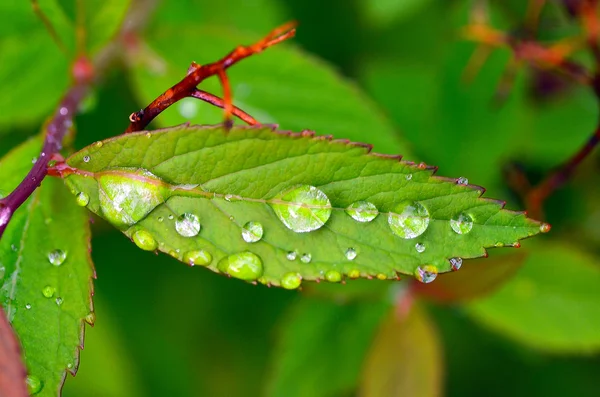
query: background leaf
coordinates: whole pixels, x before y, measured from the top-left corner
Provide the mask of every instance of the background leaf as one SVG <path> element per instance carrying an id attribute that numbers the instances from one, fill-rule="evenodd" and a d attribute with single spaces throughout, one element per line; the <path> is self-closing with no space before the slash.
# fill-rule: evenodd
<path id="1" fill-rule="evenodd" d="M 79 349 L 83 347 L 83 321 L 93 322 L 92 304 L 91 300 L 93 270 L 89 256 L 89 232 L 87 215 L 84 210 L 74 205 L 73 200 L 59 179 L 47 179 L 42 184 L 14 215 L 0 243 L 0 295 L 8 320 L 19 336 L 25 361 L 29 374 L 31 392 L 43 396 L 55 396 L 61 389 L 67 370 L 75 375 L 79 362 Z M 31 157 L 38 153 L 41 145 L 41 139 L 33 139 L 10 153 L 0 161 L 0 190 L 9 191 L 21 181 L 31 164 Z"/>

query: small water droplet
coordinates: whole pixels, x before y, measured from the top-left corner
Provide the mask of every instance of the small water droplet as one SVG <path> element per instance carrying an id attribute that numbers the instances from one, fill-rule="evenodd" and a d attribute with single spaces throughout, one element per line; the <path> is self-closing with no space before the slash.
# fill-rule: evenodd
<path id="1" fill-rule="evenodd" d="M 47 257 L 50 263 L 55 266 L 59 266 L 63 264 L 65 261 L 67 257 L 67 253 L 66 252 L 59 249 L 57 249 L 48 253 Z"/>
<path id="2" fill-rule="evenodd" d="M 330 282 L 336 283 L 341 281 L 342 277 L 341 273 L 335 270 L 328 270 L 325 275 L 325 279 Z"/>
<path id="3" fill-rule="evenodd" d="M 90 156 L 87 155 L 83 157 L 83 161 L 86 163 L 88 163 L 90 160 Z"/>
<path id="4" fill-rule="evenodd" d="M 456 233 L 461 234 L 466 234 L 470 232 L 473 226 L 473 220 L 471 216 L 465 213 L 461 213 L 450 220 L 450 226 Z"/>
<path id="5" fill-rule="evenodd" d="M 382 273 L 378 273 L 376 277 L 380 280 L 387 280 L 388 276 Z"/>
<path id="6" fill-rule="evenodd" d="M 417 202 L 403 202 L 395 207 L 393 211 L 389 213 L 388 222 L 393 233 L 402 238 L 407 239 L 416 238 L 425 232 L 430 222 L 430 215 L 426 208 L 421 204 Z"/>
<path id="7" fill-rule="evenodd" d="M 37 157 L 33 157 L 31 162 L 33 163 L 31 164 L 35 164 L 37 161 Z"/>
<path id="8" fill-rule="evenodd" d="M 416 245 L 415 243 L 415 248 L 418 253 L 420 253 L 424 252 L 426 248 L 425 244 L 421 243 L 417 243 Z"/>
<path id="9" fill-rule="evenodd" d="M 221 271 L 239 279 L 250 281 L 256 280 L 262 276 L 263 270 L 263 266 L 261 258 L 254 253 L 247 251 L 230 255 L 222 259 L 217 266 Z"/>
<path id="10" fill-rule="evenodd" d="M 252 221 L 245 224 L 242 229 L 242 237 L 245 242 L 252 243 L 257 242 L 261 240 L 263 235 L 263 227 L 261 223 Z"/>
<path id="11" fill-rule="evenodd" d="M 17 251 L 17 249 L 16 245 L 12 244 L 11 243 L 11 247 L 10 245 L 12 251 L 15 252 Z"/>
<path id="12" fill-rule="evenodd" d="M 406 180 L 411 180 L 412 178 L 412 174 L 408 174 L 405 176 Z"/>
<path id="13" fill-rule="evenodd" d="M 98 141 L 95 143 L 95 147 L 97 148 L 101 148 L 103 146 L 103 142 L 102 141 Z"/>
<path id="14" fill-rule="evenodd" d="M 88 205 L 90 199 L 88 195 L 86 193 L 82 192 L 81 192 L 76 195 L 76 204 L 79 206 L 84 207 Z"/>
<path id="15" fill-rule="evenodd" d="M 301 284 L 302 278 L 300 274 L 291 272 L 292 273 L 287 273 L 283 275 L 281 282 L 281 286 L 286 289 L 290 290 L 297 289 Z"/>
<path id="16" fill-rule="evenodd" d="M 352 204 L 346 208 L 346 213 L 352 217 L 356 221 L 365 223 L 366 222 L 370 222 L 376 218 L 379 213 L 375 205 L 372 203 L 365 201 L 359 201 Z"/>
<path id="17" fill-rule="evenodd" d="M 55 300 L 56 304 L 59 306 L 61 306 L 63 303 L 63 299 L 61 297 L 57 297 Z"/>
<path id="18" fill-rule="evenodd" d="M 551 225 L 547 223 L 542 223 L 540 226 L 540 232 L 545 233 L 549 232 L 551 229 Z"/>
<path id="19" fill-rule="evenodd" d="M 322 227 L 328 220 L 331 214 L 331 204 L 325 193 L 313 186 L 305 185 L 297 185 L 283 192 L 274 198 L 270 203 L 276 214 L 283 224 L 292 231 L 300 233 L 313 231 Z"/>
<path id="20" fill-rule="evenodd" d="M 430 283 L 436 279 L 438 272 L 437 267 L 430 265 L 420 266 L 415 270 L 415 276 L 417 280 L 423 283 Z"/>
<path id="21" fill-rule="evenodd" d="M 310 263 L 312 259 L 312 255 L 310 253 L 306 253 L 302 255 L 300 259 L 302 263 Z"/>
<path id="22" fill-rule="evenodd" d="M 358 269 L 354 269 L 349 271 L 348 276 L 349 278 L 356 279 L 360 277 L 360 271 Z"/>
<path id="23" fill-rule="evenodd" d="M 175 217 L 171 214 L 167 216 L 169 217 L 168 218 L 169 220 L 173 220 L 174 218 Z"/>
<path id="24" fill-rule="evenodd" d="M 32 305 L 28 303 L 28 304 L 25 305 L 25 308 L 28 310 L 30 310 L 32 306 Z"/>
<path id="25" fill-rule="evenodd" d="M 161 223 L 164 221 L 164 217 L 163 216 L 159 216 L 157 219 L 158 222 Z"/>
<path id="26" fill-rule="evenodd" d="M 194 251 L 189 251 L 184 254 L 183 258 L 183 262 L 192 266 L 197 265 L 204 266 L 208 266 L 212 261 L 212 255 L 208 251 L 202 250 L 192 250 Z"/>
<path id="27" fill-rule="evenodd" d="M 199 234 L 201 227 L 198 217 L 194 214 L 190 213 L 184 213 L 176 219 L 175 227 L 176 231 L 183 237 L 193 237 Z"/>
<path id="28" fill-rule="evenodd" d="M 67 365 L 67 369 L 72 369 L 73 367 L 73 363 L 68 363 Z"/>
<path id="29" fill-rule="evenodd" d="M 43 387 L 43 382 L 37 377 L 32 375 L 28 375 L 26 378 L 26 383 L 29 394 L 32 395 L 38 394 L 42 389 Z"/>
<path id="30" fill-rule="evenodd" d="M 224 196 L 224 199 L 229 202 L 232 201 L 233 196 L 232 194 L 228 194 Z"/>
<path id="31" fill-rule="evenodd" d="M 52 298 L 54 295 L 57 289 L 49 285 L 47 285 L 42 289 L 42 293 L 44 297 L 48 298 Z"/>
<path id="32" fill-rule="evenodd" d="M 94 312 L 91 312 L 87 314 L 84 319 L 88 324 L 93 326 L 94 325 L 96 320 L 96 316 Z"/>
<path id="33" fill-rule="evenodd" d="M 461 268 L 463 261 L 463 259 L 459 257 L 454 257 L 456 258 L 452 258 L 449 260 L 451 265 L 452 270 L 455 271 L 459 270 Z"/>
<path id="34" fill-rule="evenodd" d="M 297 257 L 297 253 L 294 251 L 290 251 L 286 254 L 286 258 L 291 261 L 295 260 Z"/>
<path id="35" fill-rule="evenodd" d="M 345 252 L 345 257 L 349 260 L 354 260 L 357 256 L 358 255 L 357 251 L 353 248 L 349 247 Z"/>
<path id="36" fill-rule="evenodd" d="M 158 245 L 157 241 L 154 238 L 149 232 L 141 229 L 138 229 L 133 233 L 132 238 L 135 244 L 141 249 L 147 251 L 153 251 L 157 249 Z"/>
<path id="37" fill-rule="evenodd" d="M 462 185 L 468 185 L 469 182 L 467 178 L 463 177 L 459 177 L 457 180 L 457 184 Z"/>
<path id="38" fill-rule="evenodd" d="M 6 268 L 4 266 L 0 266 L 0 282 L 4 277 L 6 272 Z"/>

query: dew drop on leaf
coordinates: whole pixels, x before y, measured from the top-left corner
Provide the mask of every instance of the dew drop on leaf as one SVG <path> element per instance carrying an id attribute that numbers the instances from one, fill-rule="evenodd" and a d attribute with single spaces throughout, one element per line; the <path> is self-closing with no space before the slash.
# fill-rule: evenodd
<path id="1" fill-rule="evenodd" d="M 25 305 L 25 308 L 28 310 L 30 310 L 32 306 L 32 305 L 28 303 L 28 304 Z"/>
<path id="2" fill-rule="evenodd" d="M 52 298 L 54 295 L 57 289 L 52 286 L 48 285 L 42 289 L 42 295 L 47 298 Z"/>
<path id="3" fill-rule="evenodd" d="M 542 223 L 540 226 L 540 230 L 542 233 L 546 233 L 550 231 L 551 229 L 551 225 L 547 223 Z"/>
<path id="4" fill-rule="evenodd" d="M 286 258 L 291 261 L 295 260 L 297 257 L 297 253 L 294 251 L 290 251 L 286 254 Z"/>
<path id="5" fill-rule="evenodd" d="M 456 233 L 461 234 L 466 234 L 470 232 L 473 226 L 473 220 L 471 216 L 465 213 L 461 213 L 454 217 L 450 221 L 450 226 Z"/>
<path id="6" fill-rule="evenodd" d="M 312 259 L 312 255 L 310 253 L 306 253 L 302 255 L 300 259 L 302 263 L 310 263 Z"/>
<path id="7" fill-rule="evenodd" d="M 425 244 L 421 243 L 417 243 L 416 245 L 415 243 L 415 248 L 418 253 L 420 253 L 424 252 L 426 248 Z"/>
<path id="8" fill-rule="evenodd" d="M 147 251 L 153 251 L 157 249 L 158 245 L 157 241 L 154 238 L 150 233 L 142 229 L 138 229 L 133 233 L 132 238 L 135 244 L 141 249 Z"/>
<path id="9" fill-rule="evenodd" d="M 406 180 L 411 180 L 412 178 L 412 174 L 408 174 L 405 176 Z"/>
<path id="10" fill-rule="evenodd" d="M 297 273 L 290 272 L 283 275 L 281 282 L 281 286 L 286 289 L 290 290 L 295 289 L 297 289 L 301 284 L 302 277 Z"/>
<path id="11" fill-rule="evenodd" d="M 48 253 L 47 258 L 48 256 L 48 260 L 53 266 L 58 266 L 62 265 L 65 261 L 67 257 L 67 253 L 59 249 L 57 249 Z"/>
<path id="12" fill-rule="evenodd" d="M 355 220 L 359 222 L 370 222 L 376 218 L 379 212 L 374 204 L 370 202 L 364 201 L 360 201 L 353 203 L 347 207 L 346 212 L 349 215 Z"/>
<path id="13" fill-rule="evenodd" d="M 96 316 L 94 312 L 91 312 L 87 314 L 84 319 L 88 324 L 93 326 L 94 325 L 96 320 Z"/>
<path id="14" fill-rule="evenodd" d="M 85 207 L 89 202 L 89 195 L 83 192 L 81 192 L 76 195 L 76 203 L 78 206 Z"/>
<path id="15" fill-rule="evenodd" d="M 353 248 L 348 248 L 345 252 L 345 257 L 349 260 L 354 260 L 357 256 L 358 255 L 356 250 Z"/>
<path id="16" fill-rule="evenodd" d="M 462 258 L 456 257 L 454 258 L 452 258 L 449 260 L 451 265 L 452 270 L 455 271 L 459 270 L 461 267 L 463 262 Z"/>
<path id="17" fill-rule="evenodd" d="M 61 297 L 57 297 L 55 300 L 56 304 L 59 306 L 61 306 L 63 302 L 63 299 Z"/>
<path id="18" fill-rule="evenodd" d="M 246 251 L 230 255 L 222 259 L 218 264 L 218 269 L 225 273 L 242 280 L 251 281 L 256 280 L 262 276 L 263 272 L 263 263 L 259 256 L 249 251 Z"/>
<path id="19" fill-rule="evenodd" d="M 164 217 L 160 216 L 157 218 L 157 220 L 160 224 L 161 223 L 164 221 Z"/>
<path id="20" fill-rule="evenodd" d="M 457 184 L 462 185 L 468 185 L 469 182 L 467 178 L 463 177 L 459 177 L 457 180 Z"/>
<path id="21" fill-rule="evenodd" d="M 245 224 L 242 229 L 242 237 L 245 242 L 252 243 L 257 242 L 261 240 L 263 235 L 263 227 L 261 223 L 252 221 Z"/>
<path id="22" fill-rule="evenodd" d="M 26 378 L 26 383 L 29 394 L 32 395 L 38 394 L 42 389 L 43 387 L 43 382 L 37 377 L 32 375 L 28 375 Z"/>
<path id="23" fill-rule="evenodd" d="M 427 265 L 423 266 L 419 266 L 415 271 L 415 276 L 417 280 L 423 283 L 430 283 L 435 280 L 438 274 L 438 271 L 436 267 L 431 265 Z"/>
<path id="24" fill-rule="evenodd" d="M 341 281 L 342 277 L 341 273 L 335 270 L 328 270 L 325 275 L 325 279 L 330 282 L 336 283 Z"/>
<path id="25" fill-rule="evenodd" d="M 83 161 L 86 163 L 88 163 L 90 160 L 90 156 L 87 155 L 83 157 Z"/>
<path id="26" fill-rule="evenodd" d="M 198 217 L 194 214 L 190 213 L 185 213 L 178 217 L 175 223 L 175 228 L 178 234 L 184 237 L 193 237 L 199 234 L 201 227 Z"/>
<path id="27" fill-rule="evenodd" d="M 4 266 L 0 266 L 0 279 L 1 281 L 4 277 L 6 272 L 6 268 Z"/>
<path id="28" fill-rule="evenodd" d="M 197 265 L 204 266 L 208 266 L 212 261 L 212 255 L 208 251 L 202 250 L 192 250 L 194 251 L 189 251 L 184 254 L 183 258 L 183 262 L 192 266 Z"/>
<path id="29" fill-rule="evenodd" d="M 349 271 L 348 276 L 349 277 L 353 279 L 356 279 L 360 277 L 360 271 L 358 269 L 354 269 Z"/>
<path id="30" fill-rule="evenodd" d="M 327 222 L 331 214 L 331 204 L 327 196 L 320 190 L 313 186 L 305 185 L 298 185 L 283 192 L 269 202 L 278 217 L 285 226 L 291 230 L 298 233 L 309 232 L 319 229 Z"/>
<path id="31" fill-rule="evenodd" d="M 389 213 L 388 222 L 393 233 L 402 238 L 407 239 L 416 238 L 425 232 L 430 222 L 430 215 L 426 208 L 421 204 L 417 202 L 403 202 L 398 205 Z"/>

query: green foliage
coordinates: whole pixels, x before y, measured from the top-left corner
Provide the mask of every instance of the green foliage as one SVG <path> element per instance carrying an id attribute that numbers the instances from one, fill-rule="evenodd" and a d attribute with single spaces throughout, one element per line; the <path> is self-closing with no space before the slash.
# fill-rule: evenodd
<path id="1" fill-rule="evenodd" d="M 0 297 L 9 321 L 19 336 L 29 375 L 31 390 L 42 396 L 55 396 L 62 387 L 67 370 L 74 374 L 79 364 L 79 350 L 83 345 L 83 321 L 93 323 L 95 317 L 91 304 L 93 270 L 88 253 L 90 236 L 87 215 L 81 208 L 71 205 L 68 191 L 59 180 L 48 179 L 41 186 L 15 214 L 0 243 Z M 31 140 L 14 150 L 0 161 L 0 191 L 10 191 L 22 180 L 31 165 L 31 158 L 40 152 L 40 138 Z"/>

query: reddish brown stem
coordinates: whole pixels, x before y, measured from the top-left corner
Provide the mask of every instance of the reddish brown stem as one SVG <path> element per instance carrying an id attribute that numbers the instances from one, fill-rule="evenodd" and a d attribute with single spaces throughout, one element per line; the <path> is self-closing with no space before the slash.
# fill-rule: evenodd
<path id="1" fill-rule="evenodd" d="M 25 381 L 26 375 L 26 371 L 21 361 L 21 356 L 19 344 L 7 319 L 1 305 L 0 306 L 0 396 L 7 397 L 27 397 L 29 394 L 27 390 Z"/>
<path id="2" fill-rule="evenodd" d="M 201 100 L 221 108 L 225 108 L 225 101 L 219 97 L 202 90 L 195 89 L 188 95 Z M 240 119 L 250 125 L 256 125 L 260 123 L 250 115 L 242 110 L 235 106 L 232 106 L 232 115 Z"/>
<path id="3" fill-rule="evenodd" d="M 226 69 L 240 61 L 254 54 L 260 53 L 267 48 L 295 36 L 295 21 L 284 25 L 274 30 L 262 40 L 250 46 L 242 46 L 238 47 L 219 61 L 205 65 L 193 65 L 190 69 L 188 74 L 178 83 L 162 94 L 146 107 L 138 112 L 134 113 L 130 116 L 130 124 L 124 133 L 127 133 L 143 130 L 149 123 L 163 111 L 173 104 L 182 99 L 191 95 L 199 84 L 207 78 L 216 75 L 220 77 L 222 82 L 225 80 L 224 88 L 225 92 L 224 105 L 226 112 L 226 116 L 234 113 L 231 104 L 231 98 L 227 96 L 227 89 L 228 83 L 224 73 Z"/>

